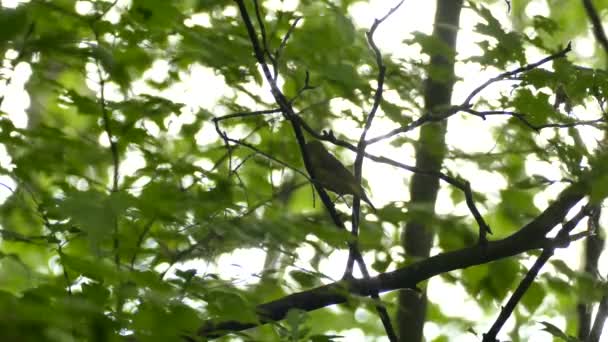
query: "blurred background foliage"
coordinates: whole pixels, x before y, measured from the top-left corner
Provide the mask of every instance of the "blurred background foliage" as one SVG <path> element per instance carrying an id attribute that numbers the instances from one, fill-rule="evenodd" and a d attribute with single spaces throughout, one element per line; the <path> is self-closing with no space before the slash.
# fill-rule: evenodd
<path id="1" fill-rule="evenodd" d="M 330 281 L 318 266 L 337 248 L 343 248 L 346 235 L 334 229 L 317 198 L 314 208 L 312 188 L 296 170 L 305 171 L 291 127 L 279 113 L 221 121 L 221 129 L 272 157 L 240 145 L 227 149 L 213 128 L 212 118 L 232 113 L 276 108 L 265 85 L 235 3 L 227 0 L 147 0 L 115 1 L 31 0 L 1 7 L 0 17 L 3 84 L 24 88 L 28 96 L 19 100 L 26 109 L 20 116 L 11 112 L 9 87 L 3 87 L 0 140 L 5 152 L 0 167 L 3 199 L 0 208 L 0 336 L 7 341 L 113 341 L 130 334 L 143 341 L 170 341 L 194 334 L 204 319 L 252 320 L 255 305 Z M 522 75 L 518 81 L 494 87 L 475 101 L 475 109 L 521 111 L 534 126 L 601 118 L 608 89 L 604 53 L 599 48 L 582 54 L 575 48 L 593 41 L 581 0 L 513 1 L 509 12 L 504 1 L 465 1 L 466 14 L 477 23 L 459 35 L 472 37 L 479 53 L 454 54 L 459 66 L 498 73 L 534 62 L 574 42 L 575 50 L 566 58 Z M 301 0 L 291 7 L 282 1 L 261 1 L 267 47 L 276 52 L 295 19 L 301 18 L 276 62 L 281 87 L 306 122 L 318 131 L 332 129 L 336 137 L 355 143 L 375 93 L 376 63 L 365 38 L 365 27 L 356 23 L 348 10 L 364 1 Z M 500 117 L 478 127 L 493 134 L 493 144 L 475 153 L 450 142 L 444 171 L 468 179 L 489 174 L 501 180 L 492 188 L 474 187 L 477 202 L 498 238 L 510 234 L 534 217 L 566 182 L 578 178 L 582 167 L 606 167 L 607 160 L 593 160 L 593 153 L 603 145 L 583 138 L 602 135 L 600 127 L 544 128 L 540 134 L 514 117 Z M 516 313 L 516 325 L 510 336 L 513 341 L 525 340 L 525 329 L 541 330 L 534 317 L 555 318 L 569 335 L 576 331 L 576 304 L 597 302 L 604 288 L 597 279 L 577 270 L 577 263 L 557 260 L 530 290 Z M 442 69 L 426 64 L 429 55 L 446 48 L 427 33 L 392 31 L 418 53 L 385 55 L 387 96 L 380 108 L 380 119 L 390 129 L 407 124 L 423 114 L 421 100 L 425 74 L 441 79 Z M 385 166 L 385 173 L 399 173 L 400 180 L 390 197 L 374 190 L 372 177 L 383 178 L 383 173 L 366 173 L 378 211 L 362 224 L 361 247 L 374 271 L 383 272 L 412 262 L 400 251 L 398 230 L 412 214 L 406 188 L 410 174 Z M 350 304 L 305 314 L 292 312 L 284 322 L 262 327 L 241 337 L 245 340 L 331 340 L 345 330 L 359 328 L 365 336 L 384 336 L 371 304 L 355 297 Z M 529 254 L 444 275 L 441 282 L 461 287 L 480 310 L 492 318 L 527 269 Z M 444 186 L 453 210 L 435 217 L 437 253 L 475 244 L 475 221 L 465 209 L 461 191 Z M 444 312 L 443 302 L 432 302 L 428 318 L 438 329 L 431 340 L 441 341 L 487 327 L 462 314 L 459 318 Z M 242 273 L 255 278 L 245 282 L 224 275 L 216 263 L 221 256 L 253 248 L 266 252 L 265 268 L 243 268 Z M 409 158 L 417 130 L 390 140 L 390 155 L 396 159 Z M 530 160 L 552 164 L 561 172 L 556 179 L 530 167 Z M 395 308 L 395 293 L 382 296 L 392 313 Z M 608 1 L 595 1 L 598 11 L 606 16 Z M 416 11 L 417 4 L 407 0 L 402 11 Z M 545 16 L 533 15 L 535 6 L 549 9 Z M 561 103 L 554 100 L 559 90 L 568 95 Z M 345 161 L 353 155 L 333 149 Z M 308 261 L 297 251 L 312 250 Z M 302 92 L 307 76 L 313 88 Z M 458 74 L 465 83 L 469 74 Z"/>

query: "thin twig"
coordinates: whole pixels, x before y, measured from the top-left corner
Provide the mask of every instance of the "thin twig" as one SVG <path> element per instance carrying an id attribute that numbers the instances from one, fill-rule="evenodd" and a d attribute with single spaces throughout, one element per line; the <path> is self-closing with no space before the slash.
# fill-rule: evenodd
<path id="1" fill-rule="evenodd" d="M 43 209 L 41 204 L 36 197 L 33 190 L 29 188 L 28 184 L 23 184 L 23 188 L 28 192 L 32 200 L 36 206 L 36 211 L 43 221 L 44 226 L 49 230 L 53 231 L 51 222 L 47 214 Z M 66 288 L 69 295 L 72 295 L 71 286 L 71 281 L 67 269 L 66 265 L 62 263 L 62 272 L 64 280 L 66 284 Z M 61 241 L 53 235 L 52 238 L 56 241 L 57 247 L 57 254 L 60 256 L 60 261 L 63 254 Z M 46 236 L 47 241 L 51 240 L 51 236 Z"/>
<path id="2" fill-rule="evenodd" d="M 268 40 L 266 32 L 264 20 L 261 8 L 258 0 L 253 0 L 256 16 L 257 21 L 260 28 L 260 34 L 262 38 L 262 42 L 264 49 L 264 54 L 268 57 L 274 67 L 275 63 L 276 64 L 275 60 L 270 51 L 270 47 L 268 43 Z"/>
<path id="3" fill-rule="evenodd" d="M 381 23 L 385 20 L 401 6 L 403 1 L 393 8 L 384 16 L 380 19 L 376 19 L 369 30 L 366 34 L 367 41 L 374 55 L 378 69 L 377 81 L 377 85 L 371 110 L 367 116 L 363 131 L 361 133 L 356 150 L 356 156 L 354 166 L 354 175 L 359 187 L 361 187 L 363 158 L 367 144 L 365 140 L 367 133 L 371 127 L 373 120 L 381 102 L 382 102 L 383 87 L 385 79 L 386 68 L 382 59 L 382 55 L 373 38 L 375 32 Z M 360 198 L 354 195 L 352 215 L 352 226 L 351 235 L 356 239 L 358 235 L 360 212 Z M 345 272 L 348 277 L 352 274 L 354 258 L 353 255 L 349 255 Z"/>
<path id="4" fill-rule="evenodd" d="M 286 44 L 298 23 L 302 18 L 303 17 L 297 16 L 299 17 L 295 17 L 295 18 L 287 32 L 283 38 L 279 46 L 276 50 L 274 56 L 274 60 L 273 71 L 274 69 L 273 80 L 276 82 L 278 75 L 278 61 L 280 60 L 281 54 L 286 45 Z"/>
<path id="5" fill-rule="evenodd" d="M 304 91 L 313 89 L 316 87 L 310 85 L 310 74 L 308 70 L 305 73 L 304 87 L 303 85 L 299 90 L 298 90 L 296 94 L 289 102 L 290 105 L 294 103 L 304 92 Z"/>
<path id="6" fill-rule="evenodd" d="M 585 342 L 599 342 L 602 334 L 605 322 L 608 316 L 608 296 L 603 296 L 600 302 L 596 316 L 591 330 Z"/>
<path id="7" fill-rule="evenodd" d="M 410 131 L 428 122 L 435 122 L 444 120 L 461 111 L 471 110 L 472 105 L 471 100 L 491 84 L 534 69 L 548 62 L 556 59 L 565 57 L 567 53 L 571 51 L 571 43 L 569 43 L 566 48 L 556 53 L 546 57 L 538 61 L 500 74 L 488 80 L 473 90 L 460 105 L 450 107 L 441 113 L 437 113 L 429 112 L 424 114 L 414 121 L 404 126 L 399 127 L 379 136 L 367 140 L 368 145 L 390 138 L 396 135 Z"/>
<path id="8" fill-rule="evenodd" d="M 310 157 L 305 147 L 305 140 L 299 118 L 294 112 L 291 105 L 274 81 L 266 60 L 264 52 L 260 45 L 257 36 L 247 9 L 243 0 L 235 0 L 238 7 L 253 48 L 254 55 L 261 68 L 266 79 L 269 83 L 271 92 L 282 112 L 285 118 L 291 122 L 294 133 L 300 149 L 305 166 L 309 174 L 314 178 L 314 171 L 311 166 Z M 338 229 L 345 230 L 345 226 L 336 210 L 332 200 L 323 188 L 319 184 L 313 183 L 332 220 Z M 366 267 L 361 256 L 357 259 L 362 269 Z M 349 249 L 356 249 L 356 247 L 349 243 Z"/>
<path id="9" fill-rule="evenodd" d="M 217 124 L 217 120 L 215 123 L 216 131 L 224 141 L 228 144 L 228 142 L 243 146 L 253 151 L 257 154 L 261 155 L 269 160 L 287 168 L 292 170 L 306 178 L 308 181 L 312 181 L 310 177 L 304 172 L 295 167 L 292 166 L 280 160 L 250 144 L 242 140 L 232 138 L 228 137 L 226 133 L 222 131 Z"/>
<path id="10" fill-rule="evenodd" d="M 467 97 L 463 102 L 462 107 L 470 106 L 472 99 L 487 87 L 493 83 L 509 77 L 535 69 L 544 64 L 551 61 L 556 59 L 565 57 L 572 49 L 571 42 L 569 42 L 567 46 L 563 49 L 536 62 L 517 68 L 513 70 L 502 73 L 488 80 L 481 85 L 474 89 Z"/>
<path id="11" fill-rule="evenodd" d="M 112 178 L 112 192 L 116 192 L 120 189 L 118 187 L 119 179 L 119 164 L 120 166 L 118 147 L 112 131 L 110 114 L 107 107 L 105 95 L 105 78 L 102 72 L 102 67 L 100 61 L 96 58 L 96 67 L 99 80 L 100 91 L 99 94 L 99 103 L 102 116 L 103 128 L 108 138 L 112 160 L 113 177 Z M 117 270 L 120 266 L 120 252 L 119 254 L 120 243 L 118 233 L 118 220 L 114 216 L 113 233 L 114 260 Z M 93 32 L 98 45 L 101 43 L 98 33 L 92 26 Z"/>
<path id="12" fill-rule="evenodd" d="M 448 175 L 440 171 L 433 171 L 421 169 L 417 167 L 405 164 L 383 156 L 378 156 L 365 152 L 364 156 L 375 162 L 386 164 L 403 169 L 410 172 L 423 174 L 438 178 L 455 187 L 462 191 L 464 193 L 467 206 L 478 224 L 479 228 L 489 233 L 492 233 L 490 228 L 481 215 L 475 204 L 472 190 L 468 181 L 455 178 Z M 358 148 L 349 143 L 328 135 L 324 135 L 322 138 L 335 144 L 349 149 L 356 152 Z"/>
<path id="13" fill-rule="evenodd" d="M 584 217 L 590 215 L 589 207 L 585 206 L 570 220 L 564 224 L 556 236 L 547 247 L 545 247 L 540 255 L 520 283 L 517 288 L 509 299 L 507 303 L 502 309 L 497 319 L 488 332 L 483 335 L 483 342 L 497 342 L 496 336 L 508 319 L 523 296 L 532 284 L 542 268 L 554 253 L 555 248 L 566 246 L 570 243 L 569 234 Z"/>
<path id="14" fill-rule="evenodd" d="M 372 125 L 373 120 L 382 101 L 386 70 L 386 67 L 383 62 L 381 53 L 374 40 L 374 34 L 381 23 L 385 21 L 389 16 L 396 12 L 399 7 L 403 4 L 404 0 L 402 0 L 384 16 L 380 19 L 376 19 L 369 30 L 366 34 L 367 40 L 374 54 L 378 70 L 376 90 L 374 96 L 374 100 L 358 142 L 354 170 L 354 176 L 359 187 L 361 187 L 362 175 L 362 169 L 366 144 L 366 135 Z M 371 297 L 376 300 L 376 308 L 384 327 L 390 341 L 398 341 L 398 339 L 385 306 L 380 301 L 379 292 L 371 292 Z M 352 214 L 352 225 L 351 234 L 356 244 L 358 237 L 358 230 L 360 222 L 360 198 L 354 195 Z M 349 252 L 349 257 L 347 263 L 345 274 L 351 277 L 355 255 Z M 370 279 L 369 274 L 364 274 L 365 279 Z"/>
<path id="15" fill-rule="evenodd" d="M 96 15 L 94 20 L 100 20 L 104 16 L 117 4 L 118 0 L 114 0 L 111 4 L 109 4 L 107 8 L 106 8 L 101 12 Z"/>
<path id="16" fill-rule="evenodd" d="M 142 244 L 145 238 L 145 237 L 148 233 L 156 220 L 156 218 L 154 217 L 148 221 L 144 226 L 140 234 L 139 235 L 135 245 L 135 250 L 131 258 L 130 265 L 131 270 L 133 270 L 136 259 Z"/>
<path id="17" fill-rule="evenodd" d="M 444 120 L 464 109 L 471 106 L 453 106 L 440 113 L 433 113 L 429 112 L 424 114 L 417 119 L 406 125 L 401 127 L 396 128 L 384 134 L 371 138 L 367 140 L 367 145 L 370 145 L 380 141 L 388 139 L 396 135 L 410 131 L 423 125 L 424 124 L 432 122 L 436 122 Z"/>
<path id="18" fill-rule="evenodd" d="M 291 105 L 279 88 L 274 79 L 266 62 L 265 55 L 260 45 L 250 17 L 244 2 L 244 0 L 234 0 L 236 1 L 249 37 L 253 47 L 255 57 L 261 68 L 266 80 L 270 83 L 271 92 L 286 119 L 290 121 L 304 161 L 305 167 L 313 179 L 315 179 L 315 172 L 311 166 L 310 157 L 305 147 L 305 140 L 303 132 Z M 339 229 L 345 230 L 344 224 L 337 212 L 333 203 L 323 187 L 316 183 L 313 183 L 319 195 L 335 225 Z M 353 253 L 361 271 L 364 276 L 369 277 L 368 271 L 362 256 L 355 244 L 348 242 L 349 250 Z"/>
<path id="19" fill-rule="evenodd" d="M 225 146 L 227 150 L 227 152 L 216 161 L 208 172 L 210 172 L 217 169 L 224 161 L 224 160 L 229 158 L 229 168 L 227 169 L 231 170 L 232 168 L 231 157 L 232 157 L 231 152 L 232 148 L 224 139 Z M 257 133 L 259 130 L 263 128 L 263 124 L 259 124 L 240 140 L 246 140 L 250 137 Z M 221 137 L 226 134 L 226 133 L 222 131 L 222 135 L 219 137 Z M 216 128 L 216 132 L 218 130 L 217 126 Z"/>
<path id="20" fill-rule="evenodd" d="M 585 8 L 587 14 L 592 24 L 594 35 L 599 44 L 601 45 L 605 52 L 608 56 L 608 39 L 605 32 L 603 28 L 602 22 L 596 9 L 593 4 L 591 0 L 583 0 L 583 4 Z"/>
<path id="21" fill-rule="evenodd" d="M 513 111 L 503 110 L 497 110 L 479 111 L 469 108 L 467 109 L 463 109 L 462 111 L 479 117 L 483 119 L 487 116 L 492 116 L 501 115 L 510 116 L 514 117 L 523 123 L 524 125 L 537 132 L 543 129 L 548 128 L 568 128 L 587 125 L 593 126 L 599 123 L 606 123 L 606 119 L 602 117 L 596 119 L 590 120 L 575 121 L 571 122 L 561 123 L 551 123 L 536 125 L 527 120 L 527 115 L 526 114 Z"/>
<path id="22" fill-rule="evenodd" d="M 211 120 L 218 122 L 225 120 L 236 118 L 244 118 L 248 117 L 264 115 L 269 114 L 274 114 L 281 113 L 281 109 L 267 109 L 269 110 L 265 110 L 246 112 L 242 112 L 234 113 L 218 117 L 215 117 Z"/>

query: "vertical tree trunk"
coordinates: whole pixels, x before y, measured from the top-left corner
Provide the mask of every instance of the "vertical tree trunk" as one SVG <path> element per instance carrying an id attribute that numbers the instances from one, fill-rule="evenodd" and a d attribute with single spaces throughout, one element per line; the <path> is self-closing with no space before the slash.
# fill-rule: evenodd
<path id="1" fill-rule="evenodd" d="M 420 174 L 414 174 L 411 181 L 409 212 L 412 214 L 402 234 L 402 244 L 408 258 L 428 258 L 434 235 L 429 220 L 434 214 L 434 208 L 439 187 L 439 179 Z M 397 314 L 400 340 L 410 342 L 423 341 L 423 329 L 426 316 L 427 299 L 425 292 L 420 293 L 404 290 L 399 293 L 399 306 Z M 446 121 L 436 123 L 424 125 L 421 130 L 419 139 L 415 146 L 417 167 L 426 170 L 440 170 L 445 152 L 445 136 L 447 125 Z M 424 92 L 425 110 L 430 111 L 444 107 L 450 103 L 454 81 L 454 73 L 453 58 L 437 54 L 430 57 L 430 68 L 440 68 L 450 75 L 449 79 L 435 80 L 429 77 L 426 82 Z M 455 50 L 462 0 L 437 0 L 437 7 L 434 22 L 433 36 Z"/>
<path id="2" fill-rule="evenodd" d="M 598 270 L 598 265 L 599 259 L 604 249 L 605 241 L 602 232 L 599 228 L 599 220 L 601 213 L 601 206 L 596 206 L 594 214 L 589 218 L 588 229 L 592 231 L 596 231 L 597 235 L 593 235 L 586 238 L 584 242 L 584 251 L 583 270 L 592 278 L 597 279 L 599 275 Z M 577 306 L 578 322 L 578 338 L 583 341 L 589 338 L 592 326 L 591 318 L 593 306 L 589 303 L 579 302 Z"/>

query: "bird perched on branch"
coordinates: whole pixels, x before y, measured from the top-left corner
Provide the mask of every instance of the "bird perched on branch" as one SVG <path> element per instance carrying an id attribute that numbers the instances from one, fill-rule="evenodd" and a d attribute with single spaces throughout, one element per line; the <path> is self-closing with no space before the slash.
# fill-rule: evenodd
<path id="1" fill-rule="evenodd" d="M 312 179 L 326 189 L 331 191 L 339 195 L 344 195 L 348 194 L 356 196 L 365 202 L 376 212 L 376 209 L 367 196 L 363 188 L 356 180 L 352 173 L 336 158 L 329 152 L 319 140 L 313 140 L 304 145 L 309 156 L 315 179 Z"/>

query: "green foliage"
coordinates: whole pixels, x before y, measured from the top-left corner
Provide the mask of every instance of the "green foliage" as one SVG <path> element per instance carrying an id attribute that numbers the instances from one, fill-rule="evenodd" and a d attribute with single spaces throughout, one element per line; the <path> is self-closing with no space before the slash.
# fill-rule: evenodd
<path id="1" fill-rule="evenodd" d="M 575 342 L 580 341 L 576 338 L 568 335 L 554 325 L 548 322 L 540 322 L 544 327 L 543 329 L 555 337 L 559 340 L 567 342 Z"/>
<path id="2" fill-rule="evenodd" d="M 250 40 L 233 0 L 134 0 L 125 8 L 113 1 L 33 0 L 12 8 L 0 7 L 0 48 L 3 58 L 2 80 L 10 84 L 23 75 L 10 76 L 14 70 L 28 70 L 24 88 L 30 98 L 26 123 L 19 123 L 13 109 L 3 105 L 0 114 L 0 175 L 12 181 L 0 185 L 4 196 L 0 205 L 0 341 L 119 341 L 127 335 L 139 341 L 175 341 L 194 336 L 207 319 L 258 323 L 256 305 L 336 280 L 333 251 L 346 248 L 350 233 L 335 228 L 308 180 L 291 124 L 279 112 L 213 121 L 225 114 L 277 108 L 268 95 L 268 83 L 254 57 Z M 589 198 L 600 203 L 608 196 L 608 165 L 604 143 L 586 147 L 588 133 L 575 126 L 581 112 L 598 114 L 608 94 L 607 72 L 569 56 L 514 76 L 512 88 L 494 82 L 471 103 L 473 110 L 511 110 L 518 115 L 502 115 L 489 126 L 495 141 L 481 153 L 470 153 L 451 141 L 443 171 L 455 179 L 476 181 L 477 171 L 498 176 L 507 184 L 503 187 L 473 187 L 473 199 L 499 239 L 514 232 L 541 212 L 535 201 L 550 186 L 563 181 L 529 169 L 529 161 L 544 161 L 556 167 L 568 182 L 590 174 L 595 181 Z M 363 28 L 349 14 L 355 1 L 302 1 L 295 10 L 276 10 L 277 1 L 259 1 L 265 29 L 263 38 L 258 20 L 252 18 L 262 45 L 268 46 L 267 62 L 278 71 L 278 84 L 301 118 L 318 133 L 331 130 L 335 137 L 356 143 L 375 95 L 378 67 Z M 587 30 L 580 7 L 568 0 L 547 16 L 526 17 L 525 1 L 513 2 L 514 31 L 502 24 L 492 6 L 479 1 L 468 2 L 469 15 L 476 17 L 472 33 L 482 54 L 466 58 L 426 33 L 403 34 L 403 43 L 420 50 L 420 56 L 392 56 L 382 45 L 387 97 L 379 104 L 377 119 L 383 123 L 368 134 L 406 126 L 425 114 L 422 97 L 427 76 L 438 82 L 448 78 L 447 68 L 422 62 L 437 53 L 478 70 L 509 71 L 552 53 Z M 385 272 L 416 261 L 401 252 L 401 228 L 412 218 L 424 219 L 438 236 L 432 253 L 470 247 L 477 242 L 475 221 L 466 208 L 462 190 L 441 182 L 440 197 L 449 190 L 438 216 L 432 207 L 412 207 L 401 185 L 409 182 L 410 173 L 384 165 L 383 174 L 364 172 L 369 181 L 398 174 L 394 189 L 402 197 L 372 213 L 364 207 L 358 244 L 372 271 Z M 338 341 L 346 330 L 358 328 L 371 338 L 384 335 L 370 300 L 354 298 L 341 307 L 310 312 L 289 311 L 284 321 L 243 333 L 243 340 Z M 517 316 L 566 316 L 577 302 L 596 303 L 606 286 L 557 259 L 523 297 Z M 442 275 L 444 280 L 464 288 L 485 313 L 493 313 L 523 277 L 522 257 L 514 257 Z M 435 341 L 448 341 L 452 331 L 468 334 L 481 326 L 469 317 L 449 317 L 441 308 L 451 303 L 430 303 L 428 319 L 441 327 Z M 222 258 L 253 250 L 267 253 L 267 267 L 262 269 L 242 257 L 241 276 L 229 277 Z M 415 129 L 385 142 L 397 151 L 386 157 L 406 161 L 418 136 Z M 544 329 L 558 339 L 570 341 L 572 337 L 547 322 Z M 382 296 L 391 314 L 396 312 L 397 293 Z M 184 83 L 200 67 L 208 76 Z M 341 214 L 350 200 L 333 197 Z M 533 129 L 554 124 L 569 124 L 568 128 L 543 128 L 543 135 Z M 389 196 L 371 189 L 370 193 L 381 201 Z M 538 329 L 532 320 L 522 323 L 526 329 Z M 484 100 L 485 91 L 497 95 L 494 100 Z M 8 94 L 1 93 L 0 103 L 9 103 Z M 254 15 L 253 1 L 244 1 Z M 233 139 L 228 147 L 222 133 Z M 76 10 L 91 5 L 87 14 Z M 342 215 L 350 229 L 350 215 Z"/>

